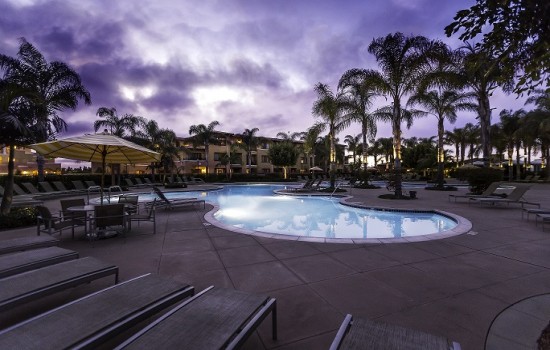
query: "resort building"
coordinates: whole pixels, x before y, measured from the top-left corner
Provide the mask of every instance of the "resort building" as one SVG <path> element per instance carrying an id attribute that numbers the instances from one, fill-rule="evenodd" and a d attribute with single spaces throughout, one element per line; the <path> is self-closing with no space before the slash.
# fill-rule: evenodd
<path id="1" fill-rule="evenodd" d="M 14 162 L 15 170 L 15 174 L 28 175 L 33 175 L 37 174 L 37 170 L 36 153 L 29 148 L 15 147 L 15 154 Z M 9 148 L 0 146 L 0 174 L 7 174 L 8 170 L 9 152 Z M 55 159 L 45 159 L 44 168 L 46 172 L 51 172 L 55 173 L 61 171 L 61 164 L 55 163 Z"/>
<path id="2" fill-rule="evenodd" d="M 284 142 L 280 139 L 263 137 L 258 137 L 259 141 L 256 147 L 251 148 L 250 161 L 248 158 L 246 147 L 243 141 L 243 135 L 223 132 L 215 132 L 215 142 L 210 143 L 208 149 L 208 156 L 206 153 L 206 148 L 204 144 L 197 144 L 195 137 L 177 138 L 183 150 L 180 163 L 178 166 L 178 172 L 186 174 L 204 174 L 208 171 L 209 174 L 224 174 L 228 172 L 235 174 L 245 173 L 254 174 L 283 173 L 283 169 L 275 166 L 271 163 L 268 154 L 271 145 L 278 142 Z M 305 154 L 301 153 L 298 158 L 296 164 L 288 169 L 289 174 L 306 173 L 309 168 Z M 230 164 L 226 164 L 221 160 L 232 152 L 233 154 Z M 295 146 L 301 148 L 304 142 L 298 141 L 292 141 Z"/>

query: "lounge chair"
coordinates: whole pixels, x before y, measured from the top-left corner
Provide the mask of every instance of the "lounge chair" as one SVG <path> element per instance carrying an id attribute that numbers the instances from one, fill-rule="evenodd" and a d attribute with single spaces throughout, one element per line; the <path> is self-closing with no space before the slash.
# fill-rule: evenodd
<path id="1" fill-rule="evenodd" d="M 118 267 L 90 257 L 68 261 L 15 275 L 0 280 L 0 311 L 8 310 L 12 308 L 60 291 L 72 287 L 111 275 L 115 275 L 115 284 L 118 283 Z"/>
<path id="2" fill-rule="evenodd" d="M 30 250 L 3 255 L 0 256 L 0 278 L 8 277 L 20 273 L 59 263 L 75 259 L 79 256 L 77 252 L 57 247 L 48 247 L 44 248 Z"/>
<path id="3" fill-rule="evenodd" d="M 48 236 L 29 236 L 27 237 L 21 237 L 10 239 L 6 239 L 0 240 L 0 255 L 10 253 L 29 250 L 32 249 L 55 246 L 59 244 L 59 240 Z"/>
<path id="4" fill-rule="evenodd" d="M 497 203 L 505 203 L 509 206 L 511 204 L 520 204 L 522 208 L 526 205 L 532 205 L 536 206 L 540 208 L 540 203 L 528 202 L 523 199 L 524 194 L 530 189 L 530 185 L 516 184 L 516 186 L 512 192 L 508 196 L 504 198 L 500 197 L 501 198 L 492 198 L 488 197 L 472 198 L 469 199 L 470 203 L 473 201 L 478 201 L 481 206 L 484 203 L 496 204 Z"/>
<path id="5" fill-rule="evenodd" d="M 13 192 L 18 196 L 29 196 L 19 185 L 14 183 L 13 186 Z"/>
<path id="6" fill-rule="evenodd" d="M 449 202 L 453 197 L 455 201 L 456 202 L 458 198 L 464 198 L 468 199 L 473 198 L 478 198 L 494 196 L 498 196 L 499 195 L 494 192 L 499 188 L 499 186 L 504 183 L 500 182 L 493 182 L 480 194 L 465 194 L 461 195 L 455 194 L 450 194 L 448 197 Z"/>
<path id="7" fill-rule="evenodd" d="M 179 207 L 193 205 L 202 203 L 205 209 L 205 200 L 194 198 L 170 199 L 167 198 L 161 190 L 157 187 L 153 185 L 153 189 L 159 198 L 158 206 L 167 209 L 173 209 Z"/>
<path id="8" fill-rule="evenodd" d="M 38 205 L 42 205 L 44 203 L 40 200 L 34 198 L 34 195 L 25 194 L 23 195 L 18 195 L 12 196 L 11 208 L 12 207 L 30 207 Z M 5 190 L 0 184 L 0 201 L 4 194 Z M 15 191 L 15 187 L 16 185 L 14 184 L 14 192 L 18 193 Z M 21 191 L 21 189 L 18 185 L 17 188 L 18 186 Z"/>
<path id="9" fill-rule="evenodd" d="M 130 178 L 125 178 L 126 186 L 130 188 L 139 187 L 139 185 L 134 184 Z"/>
<path id="10" fill-rule="evenodd" d="M 522 219 L 526 218 L 526 220 L 530 220 L 529 219 L 530 214 L 534 214 L 535 216 L 539 214 L 550 214 L 550 209 L 532 208 L 523 208 L 522 211 Z"/>
<path id="11" fill-rule="evenodd" d="M 448 350 L 453 349 L 457 350 L 461 349 L 459 343 L 447 339 L 443 337 L 407 328 L 370 320 L 354 318 L 348 313 L 341 325 L 329 350 L 382 349 L 386 350 L 413 349 Z"/>
<path id="12" fill-rule="evenodd" d="M 310 191 L 312 190 L 313 182 L 314 184 L 315 180 L 308 180 L 300 187 L 289 188 L 289 191 L 293 192 L 297 192 Z"/>
<path id="13" fill-rule="evenodd" d="M 536 217 L 541 219 L 542 225 L 543 232 L 545 230 L 545 226 L 546 224 L 550 224 L 550 214 L 544 214 L 540 213 L 539 215 L 538 213 Z"/>
<path id="14" fill-rule="evenodd" d="M 153 183 L 149 178 L 145 177 L 143 180 L 145 184 L 145 185 L 152 186 L 159 186 L 163 184 L 158 183 Z"/>
<path id="15" fill-rule="evenodd" d="M 194 177 L 185 177 L 184 175 L 185 182 L 189 184 L 204 184 L 205 182 L 202 178 Z"/>
<path id="16" fill-rule="evenodd" d="M 39 185 L 46 193 L 53 194 L 67 194 L 68 192 L 57 190 L 54 189 L 50 183 L 45 181 L 41 181 L 40 183 L 39 181 Z"/>
<path id="17" fill-rule="evenodd" d="M 194 294 L 194 287 L 153 275 L 145 275 L 102 290 L 61 306 L 55 309 L 22 322 L 4 330 L 0 331 L 0 348 L 7 349 L 41 349 L 96 348 L 137 324 L 153 316 L 164 309 Z"/>
<path id="18" fill-rule="evenodd" d="M 63 192 L 69 194 L 78 194 L 86 192 L 81 190 L 76 189 L 72 189 L 70 190 L 66 188 L 64 184 L 60 181 L 53 181 L 52 184 L 56 187 L 58 191 Z"/>
<path id="19" fill-rule="evenodd" d="M 32 183 L 28 182 L 23 182 L 25 183 L 21 183 L 22 186 L 26 188 L 29 193 L 34 194 L 41 194 L 41 193 Z"/>
<path id="20" fill-rule="evenodd" d="M 260 323 L 271 313 L 272 317 L 272 336 L 275 341 L 277 337 L 276 302 L 274 298 L 227 289 L 215 289 L 211 287 L 191 298 L 183 302 L 118 346 L 116 349 L 132 348 L 153 349 L 234 349 L 240 347 L 255 330 Z"/>
<path id="21" fill-rule="evenodd" d="M 75 189 L 79 190 L 83 193 L 84 193 L 88 190 L 82 181 L 83 180 L 73 180 L 71 181 Z"/>

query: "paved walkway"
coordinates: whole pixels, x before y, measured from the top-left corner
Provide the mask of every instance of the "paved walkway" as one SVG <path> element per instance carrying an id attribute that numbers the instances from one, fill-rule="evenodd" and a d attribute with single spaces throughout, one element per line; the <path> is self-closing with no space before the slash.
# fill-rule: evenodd
<path id="1" fill-rule="evenodd" d="M 393 244 L 334 244 L 288 241 L 248 236 L 224 230 L 207 223 L 203 217 L 211 207 L 158 212 L 157 234 L 153 236 L 147 223 L 136 225 L 126 239 L 118 238 L 99 241 L 92 246 L 89 242 L 70 239 L 70 232 L 65 233 L 61 246 L 78 251 L 81 256 L 93 256 L 117 264 L 123 280 L 146 273 L 156 273 L 193 284 L 199 290 L 211 285 L 267 294 L 277 298 L 279 322 L 279 341 L 270 340 L 270 322 L 268 318 L 246 344 L 245 349 L 327 349 L 346 313 L 359 317 L 366 317 L 445 336 L 461 343 L 463 349 L 482 349 L 491 323 L 500 312 L 518 301 L 532 296 L 550 292 L 550 232 L 545 232 L 532 221 L 521 220 L 521 210 L 517 208 L 469 205 L 465 202 L 448 202 L 448 193 L 419 189 L 417 195 L 418 199 L 409 201 L 390 201 L 376 198 L 386 189 L 373 190 L 353 189 L 354 202 L 386 207 L 438 209 L 458 214 L 471 221 L 474 227 L 470 233 L 440 240 Z M 58 295 L 0 317 L 1 326 L 15 321 L 103 286 L 100 281 Z M 535 184 L 525 197 L 529 200 L 542 203 L 542 208 L 550 208 L 550 184 Z M 33 228 L 0 232 L 2 238 L 36 234 Z M 53 209 L 59 208 L 59 200 L 46 203 Z"/>

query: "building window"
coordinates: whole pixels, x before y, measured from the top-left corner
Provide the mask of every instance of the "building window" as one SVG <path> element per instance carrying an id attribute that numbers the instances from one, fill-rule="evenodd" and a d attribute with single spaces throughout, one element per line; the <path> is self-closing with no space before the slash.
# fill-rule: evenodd
<path id="1" fill-rule="evenodd" d="M 203 160 L 204 158 L 203 154 L 201 153 L 191 153 L 190 160 Z"/>
<path id="2" fill-rule="evenodd" d="M 262 155 L 261 158 L 261 162 L 264 163 L 269 163 L 269 156 L 265 155 Z"/>

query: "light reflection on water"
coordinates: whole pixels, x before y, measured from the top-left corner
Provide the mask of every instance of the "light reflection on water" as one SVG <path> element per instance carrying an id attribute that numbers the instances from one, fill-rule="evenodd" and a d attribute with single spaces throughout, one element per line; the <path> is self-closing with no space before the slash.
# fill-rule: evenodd
<path id="1" fill-rule="evenodd" d="M 215 219 L 224 224 L 247 230 L 289 235 L 330 238 L 390 238 L 407 237 L 430 234 L 434 234 L 454 228 L 457 224 L 453 219 L 433 213 L 394 212 L 360 209 L 339 204 L 337 198 L 317 197 L 301 197 L 274 195 L 272 190 L 284 188 L 280 185 L 254 185 L 252 186 L 225 186 L 223 190 L 207 192 L 167 192 L 167 198 L 198 197 L 219 206 L 219 210 L 214 214 Z M 140 195 L 140 200 L 147 200 Z"/>

